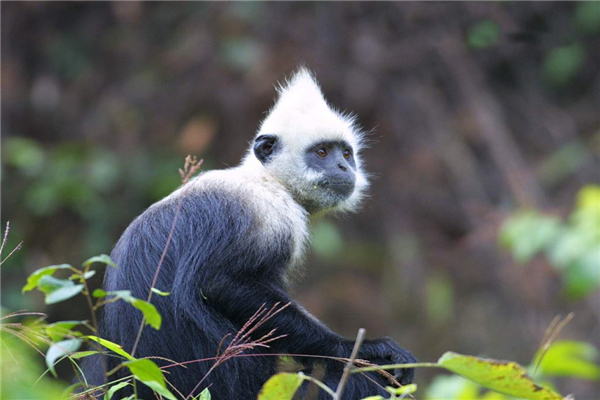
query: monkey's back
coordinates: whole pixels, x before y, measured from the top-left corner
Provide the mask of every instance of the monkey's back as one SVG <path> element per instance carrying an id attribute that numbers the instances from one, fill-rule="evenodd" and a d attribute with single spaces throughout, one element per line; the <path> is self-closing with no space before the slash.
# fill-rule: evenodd
<path id="1" fill-rule="evenodd" d="M 158 356 L 179 362 L 210 358 L 215 356 L 222 339 L 229 334 L 235 335 L 242 323 L 225 318 L 221 311 L 226 309 L 228 314 L 236 314 L 236 307 L 259 307 L 253 298 L 245 298 L 241 288 L 248 281 L 277 283 L 283 287 L 292 266 L 298 262 L 306 237 L 306 215 L 277 184 L 252 176 L 246 176 L 233 169 L 203 174 L 165 199 L 153 205 L 132 222 L 120 239 L 110 256 L 120 268 L 107 270 L 104 285 L 105 291 L 130 290 L 135 297 L 146 299 L 157 268 L 161 264 L 155 288 L 171 293 L 166 297 L 154 295 L 152 301 L 163 318 L 160 332 L 145 326 L 135 357 Z M 239 392 L 228 393 L 231 379 L 241 380 L 249 395 L 255 396 L 262 380 L 257 374 L 266 378 L 275 372 L 275 358 L 251 357 L 228 361 L 213 372 L 207 382 L 213 385 L 215 398 L 240 398 L 239 385 L 233 385 Z M 106 305 L 101 316 L 101 335 L 131 351 L 141 322 L 141 313 L 122 301 Z M 186 395 L 207 372 L 214 361 L 203 361 L 169 369 L 167 379 Z M 108 370 L 118 365 L 118 360 L 108 357 Z M 97 361 L 95 367 L 84 367 L 85 371 L 98 367 Z M 229 292 L 237 292 L 232 296 L 222 296 Z M 166 247 L 164 261 L 159 262 Z M 232 297 L 240 300 L 236 302 L 228 301 Z M 159 361 L 159 365 L 168 365 L 166 361 Z"/>

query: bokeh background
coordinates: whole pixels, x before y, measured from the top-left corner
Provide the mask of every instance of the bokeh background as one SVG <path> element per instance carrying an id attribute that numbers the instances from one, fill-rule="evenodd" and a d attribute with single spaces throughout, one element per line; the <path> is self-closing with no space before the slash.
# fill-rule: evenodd
<path id="1" fill-rule="evenodd" d="M 529 363 L 554 315 L 576 314 L 560 337 L 600 344 L 600 299 L 596 280 L 600 274 L 600 248 L 597 241 L 585 248 L 587 274 L 569 278 L 544 251 L 561 244 L 546 241 L 548 220 L 563 230 L 573 228 L 573 210 L 595 203 L 592 185 L 600 183 L 600 2 L 346 3 L 276 3 L 2 2 L 1 94 L 2 98 L 2 224 L 11 221 L 8 249 L 23 240 L 23 248 L 2 266 L 2 306 L 11 310 L 23 309 L 48 311 L 50 320 L 87 318 L 83 300 L 45 307 L 41 293 L 20 294 L 27 275 L 41 266 L 63 263 L 79 264 L 92 255 L 107 253 L 134 217 L 179 186 L 178 169 L 188 153 L 204 159 L 204 170 L 237 165 L 275 95 L 274 86 L 301 64 L 313 69 L 328 100 L 339 108 L 355 112 L 365 130 L 374 130 L 364 155 L 368 171 L 373 174 L 371 196 L 357 215 L 314 222 L 314 244 L 295 297 L 336 331 L 351 337 L 363 326 L 371 337 L 390 335 L 424 361 L 434 361 L 446 350 Z M 563 393 L 574 393 L 580 398 L 596 398 L 600 388 L 592 381 L 565 379 L 556 383 Z M 431 371 L 419 371 L 419 383 L 429 382 Z M 588 187 L 587 203 L 576 194 Z"/>

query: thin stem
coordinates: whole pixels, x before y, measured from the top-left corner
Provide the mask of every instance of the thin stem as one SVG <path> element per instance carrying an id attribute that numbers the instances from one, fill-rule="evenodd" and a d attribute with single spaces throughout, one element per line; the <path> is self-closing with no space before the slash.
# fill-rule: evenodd
<path id="1" fill-rule="evenodd" d="M 384 365 L 368 367 L 357 368 L 353 369 L 350 373 L 354 374 L 355 373 L 369 372 L 373 371 L 394 369 L 417 368 L 423 367 L 440 368 L 444 368 L 437 363 L 426 362 L 424 363 L 416 363 L 396 364 Z"/>
<path id="2" fill-rule="evenodd" d="M 336 395 L 334 391 L 319 380 L 311 376 L 305 374 L 301 372 L 298 372 L 298 375 L 303 379 L 311 382 L 315 384 L 323 390 L 333 397 L 337 396 Z"/>
<path id="3" fill-rule="evenodd" d="M 364 328 L 360 328 L 358 332 L 357 337 L 350 358 L 346 364 L 344 368 L 343 374 L 339 383 L 336 391 L 333 397 L 334 400 L 340 400 L 346 384 L 354 365 L 353 366 L 354 361 L 357 357 L 360 348 L 364 340 L 365 335 L 366 331 Z"/>
<path id="4" fill-rule="evenodd" d="M 173 236 L 177 221 L 183 205 L 183 198 L 187 194 L 189 187 L 184 190 L 182 198 L 179 199 L 176 211 L 173 220 L 169 235 L 157 266 L 149 292 L 146 302 L 150 302 L 153 295 L 152 289 L 155 288 L 161 267 L 164 261 L 168 249 Z M 197 161 L 196 157 L 192 157 L 188 155 L 185 160 L 184 169 L 179 170 L 182 180 L 182 185 L 186 185 L 190 178 L 199 170 L 203 163 L 203 160 Z M 131 355 L 134 356 L 138 346 L 145 323 L 145 317 L 143 317 L 141 322 L 132 348 Z"/>

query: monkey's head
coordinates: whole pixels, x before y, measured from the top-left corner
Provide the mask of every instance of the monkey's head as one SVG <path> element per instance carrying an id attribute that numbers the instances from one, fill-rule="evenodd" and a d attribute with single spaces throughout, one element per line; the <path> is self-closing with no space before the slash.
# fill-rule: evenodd
<path id="1" fill-rule="evenodd" d="M 358 206 L 368 185 L 359 154 L 363 143 L 363 133 L 356 127 L 354 117 L 338 112 L 328 105 L 316 81 L 308 70 L 300 68 L 287 83 L 278 89 L 279 96 L 274 106 L 262 123 L 245 163 L 252 163 L 284 185 L 298 202 L 310 213 L 321 211 L 352 211 Z"/>

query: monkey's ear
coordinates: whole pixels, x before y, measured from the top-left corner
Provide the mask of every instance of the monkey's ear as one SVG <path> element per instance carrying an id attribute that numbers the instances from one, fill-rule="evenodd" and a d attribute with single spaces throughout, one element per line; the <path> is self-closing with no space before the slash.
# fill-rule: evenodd
<path id="1" fill-rule="evenodd" d="M 279 146 L 276 135 L 260 135 L 255 139 L 253 148 L 255 156 L 263 165 L 270 161 L 275 153 L 278 149 Z"/>

